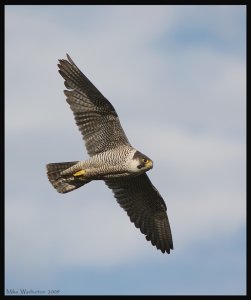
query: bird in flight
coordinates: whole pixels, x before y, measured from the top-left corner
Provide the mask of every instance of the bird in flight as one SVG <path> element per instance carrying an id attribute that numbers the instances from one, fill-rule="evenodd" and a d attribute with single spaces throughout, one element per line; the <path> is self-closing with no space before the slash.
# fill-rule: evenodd
<path id="1" fill-rule="evenodd" d="M 67 53 L 67 59 L 60 59 L 58 65 L 60 74 L 64 79 L 66 100 L 70 106 L 75 118 L 76 123 L 82 135 L 88 153 L 90 157 L 86 160 L 82 161 L 78 161 L 57 163 L 51 163 L 46 165 L 48 179 L 55 189 L 60 193 L 67 193 L 76 189 L 94 180 L 103 180 L 108 187 L 112 190 L 116 199 L 119 204 L 127 213 L 130 219 L 141 232 L 146 235 L 146 239 L 164 253 L 170 253 L 170 249 L 173 249 L 172 235 L 166 210 L 166 205 L 163 199 L 148 177 L 146 172 L 153 167 L 153 163 L 151 159 L 134 148 L 130 143 L 121 125 L 117 114 L 113 106 L 88 79 L 79 69 Z"/>

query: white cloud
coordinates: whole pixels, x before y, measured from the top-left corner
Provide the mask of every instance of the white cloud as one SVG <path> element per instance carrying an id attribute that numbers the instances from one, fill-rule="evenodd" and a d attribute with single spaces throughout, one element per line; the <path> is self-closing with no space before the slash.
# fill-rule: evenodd
<path id="1" fill-rule="evenodd" d="M 56 70 L 57 59 L 64 57 L 67 50 L 75 61 L 100 90 L 118 109 L 121 116 L 127 121 L 132 105 L 141 117 L 149 117 L 149 113 L 157 109 L 171 123 L 198 126 L 209 126 L 215 130 L 219 127 L 232 130 L 245 126 L 240 124 L 243 117 L 242 110 L 245 100 L 245 62 L 240 61 L 222 51 L 214 51 L 206 47 L 191 48 L 187 47 L 182 51 L 172 52 L 172 45 L 167 46 L 167 52 L 156 51 L 150 46 L 156 40 L 156 36 L 168 36 L 172 31 L 174 26 L 179 27 L 179 22 L 190 14 L 199 16 L 198 12 L 194 6 L 188 10 L 174 6 L 135 6 L 124 6 L 120 8 L 116 6 L 104 11 L 98 11 L 92 30 L 84 23 L 74 28 L 74 32 L 65 34 L 65 30 L 70 30 L 60 17 L 55 23 L 55 16 L 48 10 L 45 24 L 43 14 L 30 16 L 29 11 L 24 9 L 22 14 L 11 11 L 6 23 L 8 41 L 6 55 L 6 110 L 10 117 L 7 120 L 7 130 L 16 131 L 19 127 L 29 130 L 33 128 L 38 129 L 42 125 L 50 128 L 52 124 L 61 127 L 69 117 L 67 104 L 63 100 L 63 87 L 62 80 Z M 44 44 L 37 32 L 44 34 L 51 40 L 57 39 L 57 43 Z M 206 17 L 212 31 L 215 23 L 212 18 Z M 82 7 L 77 14 L 85 15 L 88 8 Z M 216 19 L 219 23 L 219 11 L 212 8 L 212 13 L 216 15 Z M 20 27 L 21 23 L 25 34 L 14 34 Z M 16 86 L 14 91 L 10 85 L 14 80 Z M 14 54 L 15 48 L 19 48 L 19 55 Z M 223 7 L 219 10 L 224 14 L 227 8 Z M 55 112 L 57 112 L 57 122 L 55 122 Z M 84 36 L 81 40 L 75 38 Z M 22 115 L 22 122 L 18 121 Z M 208 13 L 204 12 L 205 18 Z"/>
<path id="2" fill-rule="evenodd" d="M 34 267 L 38 264 L 43 266 L 49 255 L 56 265 L 94 265 L 106 267 L 137 259 L 150 255 L 151 246 L 129 220 L 105 185 L 98 183 L 92 183 L 89 188 L 85 187 L 64 197 L 57 194 L 48 187 L 45 200 L 40 196 L 35 199 L 29 197 L 9 200 L 6 205 L 7 235 L 9 241 L 6 246 L 10 249 L 7 257 L 13 257 L 16 250 L 28 245 L 30 251 L 23 255 L 23 264 L 30 262 Z M 169 131 L 161 132 L 156 136 L 157 127 L 147 130 L 147 137 L 155 143 L 150 144 L 143 138 L 138 140 L 143 149 L 147 149 L 156 160 L 155 167 L 149 174 L 154 184 L 166 200 L 170 220 L 177 247 L 183 249 L 202 235 L 211 235 L 216 231 L 226 235 L 233 233 L 245 224 L 245 194 L 243 190 L 227 184 L 232 184 L 228 166 L 234 166 L 230 171 L 235 171 L 236 163 L 242 165 L 244 171 L 243 147 L 229 141 L 223 141 L 214 137 L 194 136 L 188 136 L 185 132 Z M 173 169 L 176 180 L 175 187 L 171 187 L 168 181 L 173 175 Z M 213 172 L 220 172 L 219 183 L 217 185 L 217 175 Z M 139 136 L 139 128 L 135 133 Z M 168 185 L 166 188 L 165 177 Z M 190 186 L 186 185 L 187 180 Z M 158 147 L 153 146 L 157 143 Z"/>
<path id="3" fill-rule="evenodd" d="M 147 259 L 156 251 L 133 224 L 119 206 L 109 190 L 100 183 L 94 183 L 63 197 L 52 190 L 47 181 L 44 170 L 45 163 L 59 160 L 73 160 L 84 157 L 81 138 L 63 94 L 63 81 L 57 73 L 56 60 L 64 57 L 67 51 L 76 63 L 116 108 L 129 139 L 135 147 L 154 159 L 154 169 L 149 172 L 149 176 L 166 201 L 173 234 L 175 251 L 181 255 L 194 243 L 206 236 L 210 238 L 215 234 L 231 235 L 245 224 L 245 97 L 245 62 L 243 58 L 205 46 L 176 48 L 167 39 L 177 26 L 184 26 L 189 18 L 193 18 L 195 8 L 187 10 L 185 6 L 181 8 L 175 6 L 113 7 L 98 9 L 81 7 L 72 15 L 72 8 L 61 7 L 60 11 L 46 7 L 30 14 L 29 8 L 23 6 L 21 11 L 13 6 L 7 7 L 6 23 L 6 172 L 8 181 L 6 191 L 6 269 L 48 270 L 59 266 L 95 266 L 105 268 Z M 231 40 L 230 34 L 236 25 L 229 19 L 207 17 L 208 26 L 214 33 Z M 202 22 L 207 13 L 205 9 L 201 20 L 196 9 L 197 22 Z M 27 191 L 27 179 L 33 186 Z M 158 44 L 160 40 L 165 44 L 162 49 Z M 229 16 L 224 9 L 224 16 Z M 157 252 L 156 257 L 162 256 Z"/>
<path id="4" fill-rule="evenodd" d="M 25 199 L 21 198 L 7 202 L 6 209 L 6 234 L 7 238 L 6 245 L 7 250 L 6 257 L 9 265 L 18 265 L 23 268 L 26 265 L 32 265 L 34 269 L 43 268 L 43 266 L 52 267 L 50 264 L 65 266 L 95 265 L 101 267 L 111 267 L 114 265 L 124 263 L 129 260 L 133 260 L 140 256 L 140 252 L 148 241 L 143 241 L 143 235 L 140 240 L 141 233 L 131 224 L 129 219 L 124 211 L 119 207 L 109 190 L 105 191 L 106 186 L 99 187 L 96 182 L 95 187 L 91 188 L 93 194 L 84 189 L 77 195 L 71 195 L 66 198 L 61 195 L 57 196 L 53 192 L 50 200 L 37 195 L 37 199 L 26 197 Z M 17 250 L 22 253 L 22 260 L 15 254 Z M 100 194 L 98 197 L 97 189 Z"/>

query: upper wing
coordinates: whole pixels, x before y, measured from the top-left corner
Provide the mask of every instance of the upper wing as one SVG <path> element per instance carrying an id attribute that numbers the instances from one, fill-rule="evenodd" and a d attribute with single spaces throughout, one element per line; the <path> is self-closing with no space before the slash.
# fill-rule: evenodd
<path id="1" fill-rule="evenodd" d="M 146 239 L 151 241 L 152 245 L 154 245 L 164 253 L 165 251 L 170 254 L 170 249 L 173 249 L 173 245 L 171 231 L 166 211 L 166 206 L 164 200 L 156 189 L 152 184 L 146 173 L 135 177 L 118 179 L 113 179 L 105 180 L 105 182 L 112 190 L 120 206 L 126 210 L 128 215 L 137 228 L 140 228 L 141 232 L 146 235 Z"/>
<path id="2" fill-rule="evenodd" d="M 76 122 L 81 132 L 84 139 L 88 154 L 91 156 L 119 146 L 125 144 L 130 144 L 121 126 L 117 113 L 112 105 L 98 90 L 78 68 L 67 53 L 68 61 L 64 59 L 59 60 L 59 72 L 65 80 L 65 85 L 68 90 L 63 91 L 67 97 L 67 100 L 74 114 Z"/>

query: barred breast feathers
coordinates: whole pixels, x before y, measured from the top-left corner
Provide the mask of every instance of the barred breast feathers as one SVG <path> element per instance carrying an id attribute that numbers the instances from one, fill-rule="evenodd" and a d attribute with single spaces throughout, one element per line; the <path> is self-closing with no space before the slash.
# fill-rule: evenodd
<path id="1" fill-rule="evenodd" d="M 133 158 L 133 156 L 136 151 L 135 149 L 129 146 L 121 146 L 114 149 L 95 155 L 84 161 L 80 161 L 77 165 L 66 170 L 64 175 L 69 174 L 73 172 L 77 176 L 83 175 L 91 179 L 103 179 L 112 177 L 129 176 L 132 172 L 130 166 L 130 162 Z"/>
<path id="2" fill-rule="evenodd" d="M 93 163 L 98 165 L 103 164 L 108 164 L 114 166 L 119 165 L 124 166 L 128 164 L 128 161 L 132 160 L 133 155 L 136 151 L 133 147 L 125 145 L 124 146 L 120 146 L 114 149 L 106 151 L 102 153 L 96 155 L 87 160 L 89 161 L 93 161 Z"/>

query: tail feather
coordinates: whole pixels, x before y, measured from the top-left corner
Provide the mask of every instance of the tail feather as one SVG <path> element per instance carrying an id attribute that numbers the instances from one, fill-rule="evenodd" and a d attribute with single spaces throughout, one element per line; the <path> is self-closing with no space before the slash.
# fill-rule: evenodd
<path id="1" fill-rule="evenodd" d="M 66 193 L 76 189 L 91 181 L 89 179 L 85 179 L 82 175 L 77 177 L 72 174 L 68 175 L 61 175 L 61 172 L 73 166 L 79 162 L 77 161 L 73 161 L 75 162 L 52 163 L 46 165 L 47 171 L 47 175 L 50 182 L 56 190 L 60 193 Z"/>

